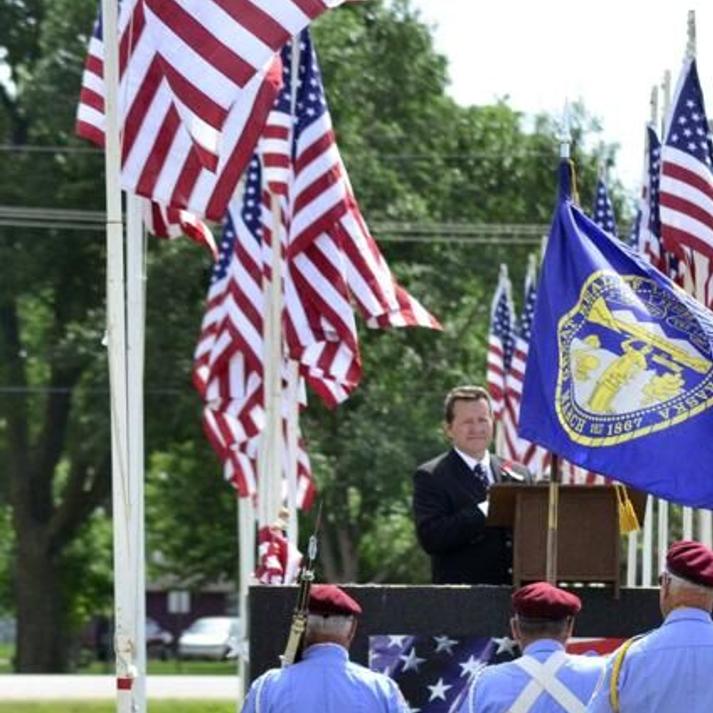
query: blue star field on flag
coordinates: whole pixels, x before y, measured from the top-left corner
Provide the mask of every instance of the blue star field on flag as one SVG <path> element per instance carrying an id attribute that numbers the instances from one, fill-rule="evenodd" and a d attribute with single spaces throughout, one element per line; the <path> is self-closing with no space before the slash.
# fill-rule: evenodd
<path id="1" fill-rule="evenodd" d="M 684 79 L 679 95 L 671 116 L 665 141 L 667 145 L 678 149 L 709 166 L 713 166 L 713 145 L 705 111 L 703 96 L 695 62 L 691 62 L 690 68 Z"/>
<path id="2" fill-rule="evenodd" d="M 612 204 L 609 196 L 607 187 L 603 179 L 599 178 L 597 182 L 595 199 L 592 213 L 594 221 L 603 229 L 616 237 L 617 233 L 616 228 L 616 222 Z"/>
<path id="3" fill-rule="evenodd" d="M 507 637 L 495 638 L 469 635 L 437 636 L 377 635 L 369 637 L 369 664 L 371 669 L 388 675 L 397 682 L 413 713 L 449 713 L 456 711 L 467 695 L 469 685 L 484 666 L 510 660 L 519 654 L 516 643 Z"/>
<path id="4" fill-rule="evenodd" d="M 503 288 L 498 296 L 497 302 L 495 308 L 493 322 L 491 326 L 491 333 L 500 339 L 503 349 L 503 369 L 506 374 L 509 371 L 512 361 L 515 343 L 515 317 L 511 298 L 507 289 Z"/>

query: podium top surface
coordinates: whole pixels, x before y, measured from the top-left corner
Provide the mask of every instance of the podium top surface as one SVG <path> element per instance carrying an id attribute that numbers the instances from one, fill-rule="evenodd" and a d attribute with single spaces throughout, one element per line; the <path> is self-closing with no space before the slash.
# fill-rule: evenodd
<path id="1" fill-rule="evenodd" d="M 489 491 L 489 508 L 486 526 L 495 527 L 513 527 L 517 497 L 547 498 L 551 484 L 545 482 L 527 485 L 512 483 L 494 484 Z M 606 497 L 611 499 L 613 507 L 616 507 L 616 495 L 614 485 L 584 485 L 558 484 L 560 508 L 577 503 L 580 508 L 587 498 L 597 498 Z M 625 486 L 640 524 L 644 518 L 647 494 Z"/>

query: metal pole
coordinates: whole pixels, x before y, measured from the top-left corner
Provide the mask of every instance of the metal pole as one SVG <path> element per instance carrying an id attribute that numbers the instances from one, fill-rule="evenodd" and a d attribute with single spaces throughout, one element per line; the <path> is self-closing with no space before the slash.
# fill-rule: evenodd
<path id="1" fill-rule="evenodd" d="M 556 584 L 557 580 L 558 529 L 559 486 L 561 478 L 560 475 L 560 457 L 553 453 L 551 457 L 551 475 L 549 484 L 548 503 L 548 519 L 547 542 L 546 565 L 546 581 L 552 584 Z"/>
<path id="2" fill-rule="evenodd" d="M 104 46 L 106 200 L 107 208 L 107 339 L 111 398 L 113 538 L 114 547 L 115 597 L 115 640 L 118 713 L 136 713 L 142 711 L 141 687 L 133 687 L 138 674 L 136 610 L 138 581 L 135 571 L 138 557 L 135 527 L 136 509 L 134 485 L 130 479 L 128 416 L 125 292 L 123 231 L 121 211 L 120 170 L 120 147 L 118 117 L 118 30 L 117 3 L 112 0 L 102 0 L 102 15 Z"/>
<path id="3" fill-rule="evenodd" d="M 146 710 L 146 645 L 145 626 L 146 610 L 145 581 L 144 490 L 144 399 L 143 388 L 144 366 L 146 278 L 145 271 L 145 236 L 143 228 L 143 212 L 142 199 L 129 194 L 127 201 L 127 399 L 129 455 L 129 487 L 131 507 L 131 551 L 134 555 L 129 574 L 134 596 L 134 664 L 136 668 L 136 677 L 134 681 L 134 710 L 140 713 Z"/>

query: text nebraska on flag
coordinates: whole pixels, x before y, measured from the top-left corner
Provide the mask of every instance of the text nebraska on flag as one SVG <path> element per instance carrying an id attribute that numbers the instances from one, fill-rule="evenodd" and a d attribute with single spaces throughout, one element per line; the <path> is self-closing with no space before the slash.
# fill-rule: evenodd
<path id="1" fill-rule="evenodd" d="M 672 281 L 647 263 L 641 256 L 609 236 L 568 200 L 562 198 L 555 214 L 540 278 L 520 415 L 520 435 L 549 448 L 572 462 L 674 502 L 701 507 L 713 507 L 713 482 L 708 464 L 713 460 L 713 361 L 713 313 L 677 288 Z M 686 453 L 686 467 L 681 462 L 681 453 Z"/>

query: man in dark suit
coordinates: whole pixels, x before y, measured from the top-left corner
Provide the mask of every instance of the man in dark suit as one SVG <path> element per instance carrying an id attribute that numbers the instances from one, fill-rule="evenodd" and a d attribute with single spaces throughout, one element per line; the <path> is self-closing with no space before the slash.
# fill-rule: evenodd
<path id="1" fill-rule="evenodd" d="M 452 449 L 419 466 L 414 476 L 413 510 L 418 540 L 422 547 L 431 557 L 433 582 L 437 584 L 510 584 L 512 580 L 512 534 L 509 529 L 486 527 L 489 488 L 493 483 L 510 482 L 531 482 L 531 475 L 524 466 L 503 460 L 487 451 L 493 438 L 494 424 L 489 394 L 484 388 L 477 386 L 461 386 L 450 391 L 446 398 L 444 410 L 444 429 L 452 444 Z"/>

